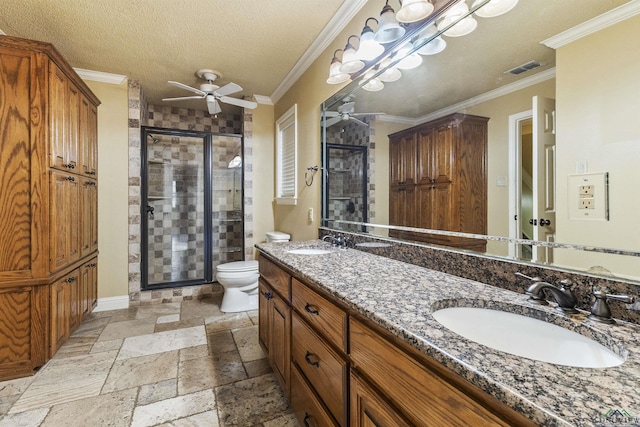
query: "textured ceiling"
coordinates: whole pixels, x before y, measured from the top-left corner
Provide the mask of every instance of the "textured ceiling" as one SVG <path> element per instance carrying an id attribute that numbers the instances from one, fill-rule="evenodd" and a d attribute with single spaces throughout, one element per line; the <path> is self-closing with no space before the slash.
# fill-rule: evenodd
<path id="1" fill-rule="evenodd" d="M 222 72 L 223 78 L 215 83 L 222 84 L 232 81 L 245 88 L 242 95 L 271 95 L 340 7 L 344 0 L 181 0 L 1 0 L 0 5 L 0 27 L 7 35 L 45 41 L 53 43 L 73 67 L 125 75 L 141 82 L 144 92 L 149 101 L 157 104 L 162 97 L 185 96 L 191 93 L 167 86 L 167 80 L 175 80 L 196 87 L 203 82 L 194 75 L 198 69 L 209 68 Z"/>

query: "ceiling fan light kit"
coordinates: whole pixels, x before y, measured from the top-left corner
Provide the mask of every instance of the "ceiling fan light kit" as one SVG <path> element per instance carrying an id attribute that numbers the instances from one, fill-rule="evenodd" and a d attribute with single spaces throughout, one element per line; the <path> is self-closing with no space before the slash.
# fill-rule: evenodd
<path id="1" fill-rule="evenodd" d="M 221 87 L 212 83 L 223 75 L 219 72 L 209 69 L 203 69 L 196 72 L 196 76 L 208 82 L 202 83 L 199 88 L 195 88 L 176 81 L 169 81 L 168 84 L 197 94 L 191 96 L 168 98 L 163 98 L 162 101 L 179 101 L 195 99 L 205 99 L 207 106 L 208 112 L 213 115 L 219 114 L 222 110 L 220 102 L 248 109 L 253 109 L 257 107 L 257 102 L 227 96 L 242 91 L 242 87 L 234 83 L 229 83 Z"/>

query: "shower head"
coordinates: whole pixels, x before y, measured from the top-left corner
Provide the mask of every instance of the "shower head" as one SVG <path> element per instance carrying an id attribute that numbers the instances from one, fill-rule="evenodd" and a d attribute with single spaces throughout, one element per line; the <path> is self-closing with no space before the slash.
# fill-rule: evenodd
<path id="1" fill-rule="evenodd" d="M 150 134 L 148 134 L 148 138 L 149 136 L 154 144 L 155 144 L 159 142 L 159 139 Z"/>

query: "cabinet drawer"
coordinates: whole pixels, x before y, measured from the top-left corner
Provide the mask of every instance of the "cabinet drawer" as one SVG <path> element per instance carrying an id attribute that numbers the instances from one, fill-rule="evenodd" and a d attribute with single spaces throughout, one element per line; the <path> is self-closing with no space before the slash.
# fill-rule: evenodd
<path id="1" fill-rule="evenodd" d="M 292 281 L 292 305 L 306 322 L 322 334 L 324 338 L 346 353 L 346 330 L 347 314 L 342 310 L 326 299 L 322 297 L 294 278 Z"/>
<path id="2" fill-rule="evenodd" d="M 337 426 L 336 422 L 332 418 L 323 407 L 321 402 L 317 398 L 308 386 L 296 367 L 294 366 L 291 371 L 291 404 L 294 409 L 294 412 L 301 425 L 312 427 L 325 427 Z"/>
<path id="3" fill-rule="evenodd" d="M 350 319 L 350 344 L 352 367 L 363 373 L 399 408 L 417 425 L 438 426 L 506 426 L 510 425 L 443 379 L 435 373 L 361 323 Z"/>
<path id="4" fill-rule="evenodd" d="M 259 259 L 259 270 L 260 274 L 276 292 L 278 292 L 285 300 L 290 301 L 291 299 L 291 276 L 279 267 L 276 264 L 261 256 Z"/>
<path id="5" fill-rule="evenodd" d="M 310 329 L 295 312 L 292 317 L 292 359 L 312 385 L 331 413 L 341 425 L 346 424 L 346 406 L 344 401 L 347 394 L 347 381 L 348 365 L 341 357 L 321 340 L 319 336 Z"/>

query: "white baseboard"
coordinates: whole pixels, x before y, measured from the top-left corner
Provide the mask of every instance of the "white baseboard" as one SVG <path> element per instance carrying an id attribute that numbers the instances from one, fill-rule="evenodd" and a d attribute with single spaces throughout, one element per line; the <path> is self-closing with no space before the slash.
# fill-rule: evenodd
<path id="1" fill-rule="evenodd" d="M 129 307 L 129 295 L 124 295 L 122 296 L 99 298 L 97 303 L 97 307 L 92 312 L 97 312 L 111 310 L 124 309 Z"/>

